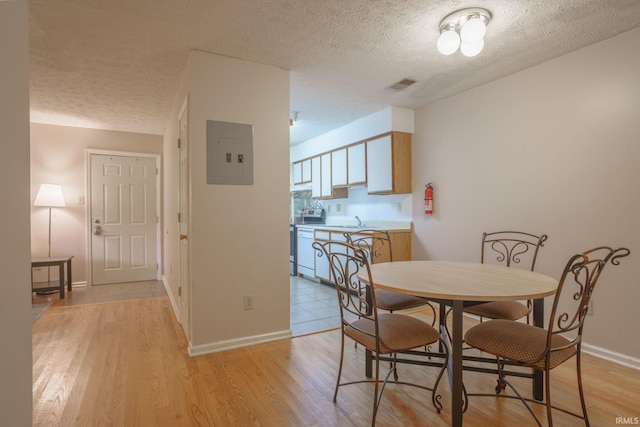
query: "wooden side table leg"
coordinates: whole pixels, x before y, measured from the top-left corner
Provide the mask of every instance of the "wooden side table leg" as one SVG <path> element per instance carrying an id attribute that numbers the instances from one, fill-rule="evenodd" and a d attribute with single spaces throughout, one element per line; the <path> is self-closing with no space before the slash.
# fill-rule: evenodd
<path id="1" fill-rule="evenodd" d="M 60 294 L 60 298 L 63 299 L 65 298 L 65 283 L 64 279 L 65 275 L 64 270 L 64 263 L 60 263 L 59 266 L 59 278 Z"/>
<path id="2" fill-rule="evenodd" d="M 70 293 L 72 290 L 72 266 L 71 257 L 67 262 L 67 273 L 68 285 L 67 289 Z"/>

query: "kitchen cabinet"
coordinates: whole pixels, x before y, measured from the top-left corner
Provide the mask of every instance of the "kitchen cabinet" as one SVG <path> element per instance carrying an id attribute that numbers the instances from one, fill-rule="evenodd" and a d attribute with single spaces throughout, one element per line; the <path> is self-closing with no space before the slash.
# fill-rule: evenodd
<path id="1" fill-rule="evenodd" d="M 292 166 L 292 182 L 294 185 L 303 183 L 302 182 L 302 163 L 300 162 L 294 162 Z"/>
<path id="2" fill-rule="evenodd" d="M 318 199 L 322 197 L 321 190 L 321 161 L 320 156 L 316 156 L 311 159 L 311 182 L 312 198 Z"/>
<path id="3" fill-rule="evenodd" d="M 348 181 L 348 185 L 365 184 L 367 180 L 366 169 L 366 147 L 365 143 L 355 144 L 347 148 L 347 161 Z"/>
<path id="4" fill-rule="evenodd" d="M 411 193 L 411 135 L 407 133 L 393 132 L 392 133 L 367 141 L 367 153 L 366 157 L 367 173 L 367 185 L 369 194 L 402 194 Z"/>
<path id="5" fill-rule="evenodd" d="M 321 169 L 321 198 L 332 198 L 332 183 L 331 160 L 331 153 L 326 153 L 321 156 L 321 161 L 320 165 Z"/>
<path id="6" fill-rule="evenodd" d="M 330 282 L 330 269 L 328 260 L 324 254 L 321 256 L 316 256 L 315 275 L 318 279 Z M 325 243 L 328 241 L 336 241 L 345 242 L 344 231 L 335 231 L 315 230 L 315 241 L 321 243 Z M 335 252 L 344 253 L 345 247 L 338 245 L 329 245 L 328 251 Z"/>
<path id="7" fill-rule="evenodd" d="M 323 199 L 346 198 L 348 195 L 348 190 L 346 187 L 338 188 L 333 188 L 332 177 L 332 171 L 331 152 L 330 152 L 311 158 L 311 180 L 312 198 L 317 199 Z"/>
<path id="8" fill-rule="evenodd" d="M 301 162 L 302 183 L 307 183 L 311 182 L 311 170 L 312 168 L 311 163 L 311 159 L 306 159 Z"/>
<path id="9" fill-rule="evenodd" d="M 334 187 L 343 187 L 348 184 L 347 179 L 347 148 L 342 149 L 331 152 L 331 163 L 332 185 Z"/>
<path id="10" fill-rule="evenodd" d="M 293 178 L 293 184 L 296 185 L 311 182 L 311 159 L 304 159 L 306 160 L 295 162 L 293 164 L 292 174 Z"/>

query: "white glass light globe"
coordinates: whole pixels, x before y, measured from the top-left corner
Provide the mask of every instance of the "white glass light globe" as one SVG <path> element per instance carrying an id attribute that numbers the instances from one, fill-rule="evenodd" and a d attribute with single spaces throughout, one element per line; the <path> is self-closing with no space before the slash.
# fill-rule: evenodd
<path id="1" fill-rule="evenodd" d="M 471 17 L 468 21 L 464 23 L 460 31 L 460 38 L 465 42 L 475 43 L 483 39 L 486 33 L 486 25 L 483 19 L 478 15 Z"/>
<path id="2" fill-rule="evenodd" d="M 453 29 L 447 29 L 441 33 L 437 41 L 437 48 L 440 53 L 444 55 L 450 55 L 456 52 L 460 44 L 460 38 L 457 32 Z"/>
<path id="3" fill-rule="evenodd" d="M 464 41 L 461 42 L 460 49 L 462 54 L 468 57 L 473 57 L 479 54 L 483 50 L 484 44 L 484 40 L 481 38 L 479 42 L 471 43 Z"/>

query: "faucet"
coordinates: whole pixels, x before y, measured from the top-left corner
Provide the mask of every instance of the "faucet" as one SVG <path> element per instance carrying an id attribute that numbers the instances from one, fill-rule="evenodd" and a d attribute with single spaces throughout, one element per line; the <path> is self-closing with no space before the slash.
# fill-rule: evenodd
<path id="1" fill-rule="evenodd" d="M 355 218 L 357 221 L 357 226 L 358 228 L 362 228 L 363 226 L 363 224 L 361 220 L 358 216 L 355 216 Z"/>

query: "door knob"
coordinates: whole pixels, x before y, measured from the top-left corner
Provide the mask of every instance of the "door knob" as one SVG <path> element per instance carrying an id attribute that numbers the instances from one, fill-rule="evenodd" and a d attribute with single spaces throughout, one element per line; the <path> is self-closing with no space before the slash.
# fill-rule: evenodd
<path id="1" fill-rule="evenodd" d="M 181 234 L 180 235 L 180 240 L 185 240 L 187 239 L 187 235 Z"/>

